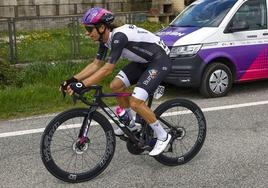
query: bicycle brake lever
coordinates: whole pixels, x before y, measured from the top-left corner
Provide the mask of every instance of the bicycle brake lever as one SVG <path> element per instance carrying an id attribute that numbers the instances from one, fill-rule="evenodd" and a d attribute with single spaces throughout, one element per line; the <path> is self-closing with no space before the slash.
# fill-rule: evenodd
<path id="1" fill-rule="evenodd" d="M 67 97 L 66 96 L 66 92 L 63 88 L 63 84 L 61 84 L 61 89 L 60 87 L 62 94 L 63 98 Z"/>
<path id="2" fill-rule="evenodd" d="M 75 93 L 71 96 L 72 98 L 73 102 L 75 105 L 77 101 L 79 97 L 79 95 L 78 97 Z"/>

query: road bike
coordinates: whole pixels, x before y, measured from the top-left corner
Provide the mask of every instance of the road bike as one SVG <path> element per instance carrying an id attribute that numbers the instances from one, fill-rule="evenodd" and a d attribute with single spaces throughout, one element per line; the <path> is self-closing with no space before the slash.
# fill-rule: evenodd
<path id="1" fill-rule="evenodd" d="M 116 145 L 116 137 L 112 126 L 112 122 L 118 126 L 125 134 L 119 138 L 126 142 L 127 150 L 134 155 L 145 154 L 152 150 L 156 141 L 153 131 L 149 125 L 137 114 L 135 122 L 141 127 L 138 131 L 131 132 L 123 123 L 116 114 L 103 100 L 103 98 L 112 97 L 129 97 L 132 93 L 103 93 L 101 86 L 95 85 L 89 87 L 82 91 L 80 95 L 73 95 L 73 101 L 79 100 L 86 104 L 89 108 L 74 108 L 61 113 L 51 120 L 45 129 L 41 138 L 40 149 L 42 161 L 48 171 L 57 178 L 66 182 L 75 183 L 87 181 L 93 179 L 105 170 L 111 161 L 113 157 Z M 206 119 L 201 109 L 194 103 L 186 99 L 178 98 L 174 98 L 161 103 L 154 111 L 158 120 L 165 129 L 172 137 L 171 141 L 163 153 L 152 158 L 165 165 L 170 166 L 176 166 L 186 163 L 195 157 L 200 150 L 205 140 L 206 134 Z M 163 87 L 160 86 L 155 93 L 150 95 L 147 102 L 149 107 L 152 107 L 153 98 L 163 95 Z M 87 96 L 93 93 L 91 99 Z M 105 113 L 101 114 L 99 109 Z"/>

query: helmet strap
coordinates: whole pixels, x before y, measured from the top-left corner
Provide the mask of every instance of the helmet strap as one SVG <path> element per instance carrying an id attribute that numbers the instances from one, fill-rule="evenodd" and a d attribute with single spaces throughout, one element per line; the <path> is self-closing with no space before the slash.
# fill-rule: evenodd
<path id="1" fill-rule="evenodd" d="M 106 30 L 106 25 L 104 31 L 102 32 L 99 31 L 99 27 L 101 26 L 96 26 L 96 29 L 98 33 L 100 36 L 99 35 L 99 40 L 98 41 L 102 43 L 103 43 L 103 36 Z"/>

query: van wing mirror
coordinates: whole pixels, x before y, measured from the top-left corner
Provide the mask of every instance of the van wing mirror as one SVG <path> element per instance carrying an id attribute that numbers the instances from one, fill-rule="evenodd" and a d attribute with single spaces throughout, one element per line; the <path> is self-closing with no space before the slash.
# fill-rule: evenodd
<path id="1" fill-rule="evenodd" d="M 249 25 L 247 21 L 241 21 L 237 22 L 232 22 L 226 29 L 224 33 L 231 33 L 235 32 L 242 31 L 249 29 Z"/>

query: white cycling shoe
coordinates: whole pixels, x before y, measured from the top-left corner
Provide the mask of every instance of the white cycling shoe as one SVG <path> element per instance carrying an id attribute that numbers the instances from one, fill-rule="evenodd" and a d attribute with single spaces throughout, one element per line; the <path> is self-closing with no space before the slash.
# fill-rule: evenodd
<path id="1" fill-rule="evenodd" d="M 120 136 L 124 135 L 124 132 L 119 128 L 118 128 L 114 130 L 114 132 L 116 136 Z M 138 130 L 138 126 L 136 125 L 132 127 L 127 127 L 129 130 L 133 132 Z"/>
<path id="2" fill-rule="evenodd" d="M 167 136 L 166 140 L 162 141 L 164 140 L 161 140 L 157 139 L 157 141 L 153 149 L 153 150 L 150 151 L 149 155 L 152 156 L 156 156 L 162 153 L 165 149 L 169 143 L 171 139 L 171 135 L 169 134 L 167 134 Z"/>

